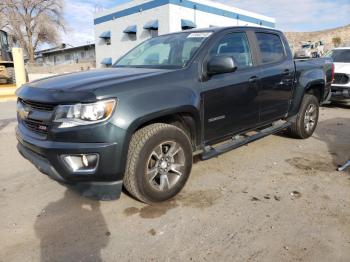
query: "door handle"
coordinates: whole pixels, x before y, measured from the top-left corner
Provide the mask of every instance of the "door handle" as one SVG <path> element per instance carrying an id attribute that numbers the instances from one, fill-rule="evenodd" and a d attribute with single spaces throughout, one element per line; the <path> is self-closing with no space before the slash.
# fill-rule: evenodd
<path id="1" fill-rule="evenodd" d="M 292 72 L 288 69 L 287 69 L 283 71 L 283 75 L 290 75 L 290 72 Z"/>
<path id="2" fill-rule="evenodd" d="M 258 77 L 257 76 L 253 76 L 249 79 L 249 83 L 256 83 L 258 79 Z"/>

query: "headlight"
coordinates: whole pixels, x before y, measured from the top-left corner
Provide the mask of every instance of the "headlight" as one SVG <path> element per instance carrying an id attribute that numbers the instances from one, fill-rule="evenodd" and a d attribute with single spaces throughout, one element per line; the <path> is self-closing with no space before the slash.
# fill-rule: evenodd
<path id="1" fill-rule="evenodd" d="M 58 106 L 55 112 L 54 122 L 58 122 L 61 123 L 59 127 L 62 128 L 73 127 L 73 126 L 93 124 L 107 120 L 111 115 L 113 111 L 116 104 L 116 100 L 106 100 L 104 101 L 100 101 L 95 103 L 87 104 L 62 105 Z"/>

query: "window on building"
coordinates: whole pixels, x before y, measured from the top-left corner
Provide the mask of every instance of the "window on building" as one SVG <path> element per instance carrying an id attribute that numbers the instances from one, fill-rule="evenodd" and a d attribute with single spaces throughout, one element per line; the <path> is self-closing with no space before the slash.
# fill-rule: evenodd
<path id="1" fill-rule="evenodd" d="M 85 52 L 83 50 L 80 54 L 81 59 L 82 58 L 85 58 Z"/>
<path id="2" fill-rule="evenodd" d="M 210 52 L 211 56 L 224 55 L 232 56 L 238 68 L 242 68 L 249 67 L 253 66 L 251 52 L 249 47 L 249 43 L 247 37 L 245 33 L 239 33 L 232 33 L 225 36 L 218 42 Z"/>
<path id="3" fill-rule="evenodd" d="M 269 33 L 256 33 L 257 38 L 262 59 L 262 63 L 271 63 L 278 62 L 284 59 L 285 55 L 285 52 L 284 47 L 280 38 L 278 35 Z"/>
<path id="4" fill-rule="evenodd" d="M 157 37 L 158 35 L 158 30 L 149 30 L 151 37 Z"/>
<path id="5" fill-rule="evenodd" d="M 158 20 L 152 20 L 148 22 L 144 25 L 143 29 L 148 30 L 151 36 L 152 37 L 154 37 L 158 36 L 159 23 Z"/>
<path id="6" fill-rule="evenodd" d="M 132 26 L 128 26 L 124 31 L 123 29 L 123 33 L 125 33 L 129 39 L 129 40 L 134 41 L 136 41 L 137 37 L 137 25 L 130 25 Z"/>
<path id="7" fill-rule="evenodd" d="M 110 67 L 112 64 L 112 58 L 111 57 L 108 57 L 104 58 L 101 62 L 102 65 L 104 65 L 104 67 Z"/>
<path id="8" fill-rule="evenodd" d="M 111 43 L 111 33 L 110 31 L 106 31 L 102 33 L 99 37 L 108 45 L 112 44 Z"/>
<path id="9" fill-rule="evenodd" d="M 66 54 L 65 57 L 65 61 L 67 61 L 71 60 L 71 54 Z"/>
<path id="10" fill-rule="evenodd" d="M 182 30 L 187 30 L 192 29 L 197 27 L 195 23 L 193 21 L 189 20 L 181 19 L 181 26 Z"/>

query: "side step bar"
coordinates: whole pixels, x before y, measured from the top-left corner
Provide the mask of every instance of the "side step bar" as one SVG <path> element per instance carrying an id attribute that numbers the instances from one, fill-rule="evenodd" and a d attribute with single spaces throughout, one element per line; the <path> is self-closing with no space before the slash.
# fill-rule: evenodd
<path id="1" fill-rule="evenodd" d="M 264 129 L 253 135 L 245 137 L 246 138 L 233 139 L 230 141 L 220 145 L 216 147 L 212 147 L 210 146 L 206 147 L 204 151 L 201 156 L 202 160 L 207 160 L 211 158 L 239 147 L 254 141 L 269 135 L 277 133 L 287 128 L 293 123 L 290 122 L 282 121 L 278 121 L 274 123 L 269 127 Z"/>

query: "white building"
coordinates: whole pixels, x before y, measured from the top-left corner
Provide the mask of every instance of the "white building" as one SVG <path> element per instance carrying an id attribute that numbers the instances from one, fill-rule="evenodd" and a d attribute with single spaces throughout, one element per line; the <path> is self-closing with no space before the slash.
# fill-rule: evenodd
<path id="1" fill-rule="evenodd" d="M 275 19 L 212 1 L 204 0 L 135 0 L 108 10 L 104 10 L 95 14 L 94 23 L 95 27 L 96 67 L 108 66 L 113 63 L 122 55 L 143 41 L 153 36 L 194 28 L 203 28 L 215 26 L 250 26 L 275 27 Z"/>

